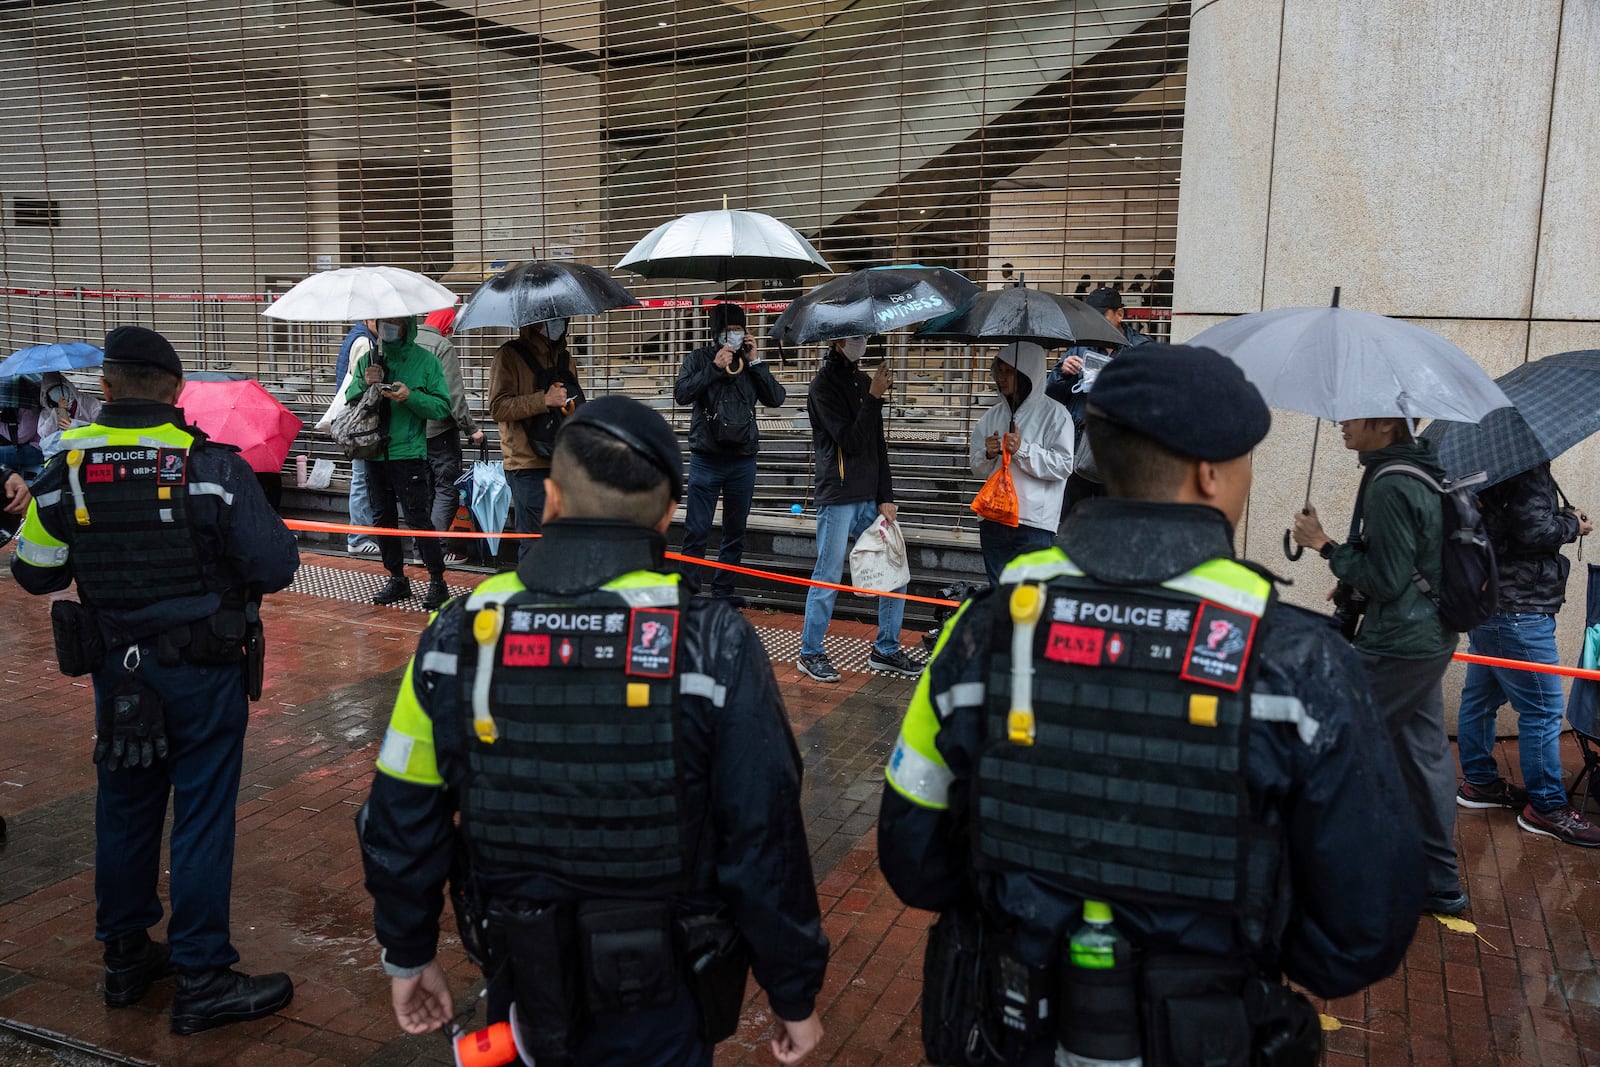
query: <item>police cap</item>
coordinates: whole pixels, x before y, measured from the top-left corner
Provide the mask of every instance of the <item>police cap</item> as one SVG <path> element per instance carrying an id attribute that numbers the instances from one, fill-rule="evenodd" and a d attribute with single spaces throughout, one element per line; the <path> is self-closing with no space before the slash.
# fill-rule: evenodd
<path id="1" fill-rule="evenodd" d="M 637 400 L 623 395 L 608 395 L 584 403 L 564 422 L 564 427 L 579 425 L 589 426 L 625 444 L 660 470 L 669 480 L 672 500 L 682 499 L 683 462 L 678 440 L 668 423 L 659 413 Z"/>
<path id="2" fill-rule="evenodd" d="M 1183 345 L 1147 344 L 1125 349 L 1100 372 L 1088 396 L 1090 406 L 1106 417 L 1153 440 L 1183 457 L 1220 463 L 1246 454 L 1265 437 L 1270 427 L 1270 413 L 1258 390 L 1244 375 L 1239 366 L 1213 349 Z"/>
<path id="3" fill-rule="evenodd" d="M 150 366 L 166 372 L 180 379 L 184 376 L 183 364 L 171 343 L 162 335 L 150 329 L 133 325 L 124 325 L 114 329 L 106 335 L 104 350 L 104 362 Z"/>

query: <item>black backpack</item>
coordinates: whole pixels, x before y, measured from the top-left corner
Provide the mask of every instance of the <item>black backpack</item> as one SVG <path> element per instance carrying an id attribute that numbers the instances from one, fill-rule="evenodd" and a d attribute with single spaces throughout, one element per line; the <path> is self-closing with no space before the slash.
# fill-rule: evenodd
<path id="1" fill-rule="evenodd" d="M 1492 543 L 1472 487 L 1481 485 L 1487 478 L 1483 472 L 1441 484 L 1420 467 L 1405 463 L 1390 463 L 1374 473 L 1372 480 L 1396 472 L 1420 479 L 1441 497 L 1442 514 L 1441 587 L 1435 591 L 1418 571 L 1413 573 L 1413 582 L 1437 608 L 1442 622 L 1450 631 L 1467 632 L 1482 624 L 1499 611 L 1498 567 Z"/>

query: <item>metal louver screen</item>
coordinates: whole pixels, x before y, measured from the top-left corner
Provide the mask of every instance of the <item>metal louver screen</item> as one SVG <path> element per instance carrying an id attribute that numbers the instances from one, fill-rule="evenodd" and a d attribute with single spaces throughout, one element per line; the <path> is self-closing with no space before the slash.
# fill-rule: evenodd
<path id="1" fill-rule="evenodd" d="M 44 3 L 0 5 L 0 121 L 8 156 L 0 177 L 0 331 L 7 350 L 51 340 L 99 339 L 110 325 L 139 321 L 168 333 L 192 367 L 250 372 L 312 422 L 331 396 L 333 355 L 344 330 L 263 320 L 264 300 L 317 269 L 376 262 L 426 271 L 464 296 L 503 263 L 528 258 L 572 259 L 608 267 L 653 226 L 683 212 L 728 205 L 773 213 L 801 230 L 839 272 L 893 261 L 947 265 L 990 287 L 1007 277 L 1056 291 L 1115 282 L 1160 334 L 1176 218 L 1189 4 L 1096 0 L 790 2 L 786 0 L 606 0 L 539 4 L 523 0 L 170 0 Z M 992 395 L 986 351 L 911 343 L 897 334 L 887 342 L 901 369 L 889 416 L 906 519 L 932 530 L 968 524 L 965 436 Z M 698 300 L 723 290 L 706 283 L 647 282 L 618 274 L 650 307 L 572 325 L 586 387 L 644 396 L 686 427 L 687 411 L 671 407 L 671 383 L 683 354 L 707 338 Z M 818 361 L 816 349 L 786 353 L 778 368 L 792 399 L 768 418 L 757 513 L 777 516 L 805 499 L 811 476 L 803 390 Z M 502 338 L 492 332 L 457 335 L 472 406 L 482 415 L 489 355 Z M 728 290 L 754 305 L 750 328 L 759 336 L 794 288 L 754 279 Z"/>

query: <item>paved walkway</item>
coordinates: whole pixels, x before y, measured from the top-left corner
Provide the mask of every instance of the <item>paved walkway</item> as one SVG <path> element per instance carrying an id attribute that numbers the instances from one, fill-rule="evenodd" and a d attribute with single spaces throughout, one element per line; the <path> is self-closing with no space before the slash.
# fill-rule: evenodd
<path id="1" fill-rule="evenodd" d="M 270 599 L 266 614 L 271 653 L 264 699 L 253 705 L 241 796 L 234 898 L 234 939 L 247 970 L 288 970 L 298 982 L 295 1003 L 281 1015 L 180 1040 L 166 1032 L 171 983 L 160 983 L 138 1007 L 111 1012 L 101 1001 L 99 947 L 93 940 L 93 769 L 89 759 L 92 713 L 86 684 L 61 677 L 53 667 L 47 605 L 0 576 L 0 670 L 6 698 L 0 709 L 0 813 L 10 822 L 10 842 L 0 849 L 0 1023 L 48 1031 L 113 1061 L 181 1065 L 387 1066 L 451 1063 L 444 1041 L 398 1035 L 373 938 L 352 819 L 366 792 L 394 689 L 425 617 L 419 612 L 360 604 L 379 581 L 375 563 L 308 555 L 297 590 Z M 1328 1064 L 1600 1064 L 1600 856 L 1522 833 L 1508 813 L 1461 813 L 1459 837 L 1478 932 L 1453 932 L 1426 918 L 1401 972 L 1360 995 L 1329 1004 Z M 848 670 L 839 686 L 812 684 L 791 666 L 798 618 L 751 612 L 770 648 L 806 765 L 804 804 L 832 959 L 820 1004 L 828 1036 L 813 1064 L 908 1067 L 921 1063 L 918 1030 L 922 954 L 930 915 L 901 907 L 877 871 L 874 827 L 883 767 L 912 683 Z M 717 1067 L 775 1062 L 764 1049 L 773 1024 L 762 997 L 752 995 L 738 1034 L 718 1050 Z M 864 661 L 872 627 L 844 622 L 836 627 L 842 668 Z M 453 944 L 443 949 L 458 998 L 472 987 L 473 973 Z"/>

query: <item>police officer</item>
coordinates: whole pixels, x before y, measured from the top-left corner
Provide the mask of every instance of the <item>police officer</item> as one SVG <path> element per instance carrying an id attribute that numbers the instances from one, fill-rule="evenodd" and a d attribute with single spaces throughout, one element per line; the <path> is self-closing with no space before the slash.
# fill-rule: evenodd
<path id="1" fill-rule="evenodd" d="M 1235 558 L 1231 542 L 1251 485 L 1251 451 L 1268 432 L 1270 413 L 1235 365 L 1209 349 L 1151 344 L 1126 351 L 1100 374 L 1088 412 L 1088 430 L 1111 493 L 1069 515 L 1058 546 L 1019 557 L 1003 572 L 999 589 L 969 601 L 945 632 L 909 708 L 888 767 L 879 836 L 882 870 L 907 905 L 944 912 L 930 940 L 929 1055 L 936 1063 L 950 1044 L 991 1050 L 989 1062 L 1049 1064 L 1056 1050 L 1119 1049 L 1102 1061 L 1143 1056 L 1144 1065 L 1314 1063 L 1318 1042 L 1315 1012 L 1280 981 L 1285 976 L 1321 996 L 1344 996 L 1393 971 L 1411 939 L 1423 890 L 1418 831 L 1357 660 L 1322 618 L 1278 601 L 1268 573 Z M 1113 989 L 1086 983 L 1066 950 L 1083 914 L 1105 933 L 1103 908 L 1136 956 L 1119 955 Z M 959 962 L 986 959 L 977 987 L 962 986 Z M 1118 989 L 1131 1001 L 1120 1014 L 1106 1007 Z M 1119 1018 L 1127 1032 L 1107 1035 L 1106 1020 Z"/>
<path id="2" fill-rule="evenodd" d="M 138 1002 L 155 979 L 177 970 L 171 1030 L 187 1034 L 276 1012 L 290 1002 L 294 987 L 286 974 L 249 977 L 230 968 L 239 958 L 228 937 L 236 806 L 247 717 L 247 688 L 260 685 L 259 599 L 290 584 L 299 562 L 295 540 L 269 507 L 253 473 L 234 448 L 209 442 L 174 406 L 184 383 L 181 360 L 165 337 L 140 326 L 121 326 L 106 335 L 102 386 L 106 402 L 94 424 L 65 431 L 62 453 L 52 457 L 38 481 L 11 566 L 19 585 L 35 595 L 60 591 L 76 580 L 79 599 L 51 605 L 58 655 L 67 674 L 92 673 L 97 716 L 96 937 L 105 943 L 105 1002 L 116 1007 Z M 169 946 L 151 941 L 146 931 L 162 918 L 157 886 L 168 794 L 172 797 Z"/>
<path id="3" fill-rule="evenodd" d="M 710 1065 L 713 1045 L 736 1027 L 748 960 L 782 1027 L 771 1047 L 781 1063 L 797 1063 L 822 1035 L 813 1006 L 828 960 L 799 806 L 800 760 L 766 652 L 750 624 L 726 603 L 689 597 L 663 567 L 664 537 L 682 490 L 682 452 L 666 421 L 636 400 L 613 395 L 588 402 L 561 427 L 551 462 L 543 534 L 512 573 L 495 576 L 445 607 L 425 631 L 401 686 L 358 830 L 400 1027 L 417 1034 L 449 1024 L 454 1008 L 436 952 L 443 888 L 449 878 L 464 943 L 489 978 L 488 1020 L 512 1018 L 527 1062 L 545 1064 Z"/>

